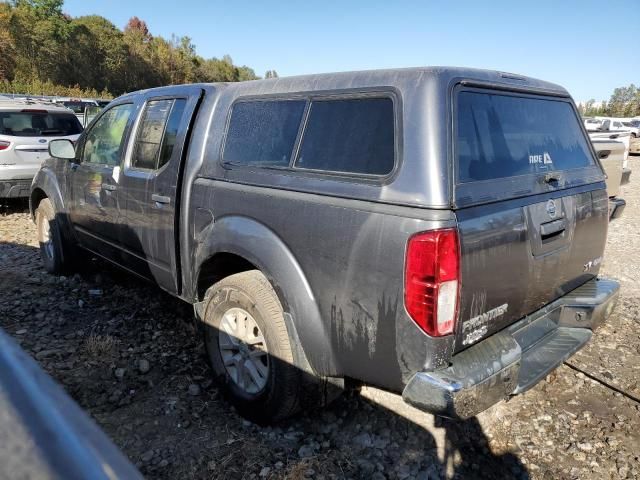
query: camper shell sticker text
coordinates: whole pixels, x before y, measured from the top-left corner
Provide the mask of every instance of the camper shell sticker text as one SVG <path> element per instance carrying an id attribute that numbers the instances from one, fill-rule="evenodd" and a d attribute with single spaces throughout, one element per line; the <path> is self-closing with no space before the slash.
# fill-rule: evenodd
<path id="1" fill-rule="evenodd" d="M 544 153 L 540 154 L 529 155 L 529 164 L 536 164 L 551 165 L 553 162 L 551 157 L 549 153 L 547 152 L 542 152 Z"/>

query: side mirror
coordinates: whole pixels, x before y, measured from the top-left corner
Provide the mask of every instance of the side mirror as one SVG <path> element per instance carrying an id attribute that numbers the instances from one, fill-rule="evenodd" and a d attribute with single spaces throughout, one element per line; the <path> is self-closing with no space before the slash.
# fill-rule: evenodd
<path id="1" fill-rule="evenodd" d="M 75 149 L 73 144 L 70 140 L 66 139 L 57 139 L 50 142 L 48 148 L 49 153 L 52 157 L 57 158 L 71 160 L 75 159 Z"/>

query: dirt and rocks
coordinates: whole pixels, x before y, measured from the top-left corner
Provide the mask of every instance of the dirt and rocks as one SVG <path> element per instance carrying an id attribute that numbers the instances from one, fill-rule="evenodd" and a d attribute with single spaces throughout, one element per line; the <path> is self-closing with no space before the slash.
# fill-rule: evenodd
<path id="1" fill-rule="evenodd" d="M 475 419 L 459 423 L 437 419 L 406 406 L 397 396 L 369 388 L 347 394 L 322 411 L 308 413 L 276 427 L 261 428 L 238 417 L 211 380 L 199 331 L 193 321 L 191 307 L 96 260 L 83 273 L 70 277 L 54 277 L 42 272 L 34 229 L 24 205 L 14 203 L 0 215 L 0 327 L 11 334 L 90 414 L 147 478 L 167 479 L 186 478 L 323 479 L 354 478 L 372 479 L 501 478 L 605 479 L 640 478 L 640 178 L 632 176 L 632 183 L 622 189 L 628 204 L 623 217 L 611 224 L 602 273 L 622 282 L 622 297 L 619 307 L 586 348 L 531 391 L 495 406 Z M 640 157 L 631 158 L 630 167 L 640 173 Z"/>

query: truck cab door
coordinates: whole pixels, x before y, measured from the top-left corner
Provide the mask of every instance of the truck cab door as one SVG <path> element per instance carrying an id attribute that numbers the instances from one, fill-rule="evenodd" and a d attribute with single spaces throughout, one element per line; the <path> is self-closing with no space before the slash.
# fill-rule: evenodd
<path id="1" fill-rule="evenodd" d="M 118 176 L 134 114 L 135 108 L 134 103 L 122 103 L 109 109 L 83 134 L 77 147 L 77 162 L 70 167 L 68 180 L 71 194 L 69 206 L 69 216 L 79 242 L 82 246 L 113 261 L 120 262 L 117 245 L 119 236 L 118 225 L 121 205 L 118 193 L 119 184 Z"/>
<path id="2" fill-rule="evenodd" d="M 120 181 L 124 200 L 122 213 L 120 242 L 123 248 L 125 265 L 136 273 L 157 283 L 167 291 L 174 293 L 179 291 L 177 242 L 181 169 L 187 149 L 191 120 L 203 91 L 197 87 L 185 90 L 182 86 L 175 95 L 166 95 L 146 98 L 139 119 L 134 128 L 133 139 L 126 157 Z"/>

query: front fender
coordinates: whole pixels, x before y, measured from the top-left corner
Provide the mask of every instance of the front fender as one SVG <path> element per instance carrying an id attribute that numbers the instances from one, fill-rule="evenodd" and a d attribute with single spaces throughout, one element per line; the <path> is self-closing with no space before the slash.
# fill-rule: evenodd
<path id="1" fill-rule="evenodd" d="M 292 339 L 298 338 L 306 360 L 316 374 L 330 376 L 336 374 L 335 358 L 329 335 L 321 319 L 315 296 L 302 269 L 293 254 L 285 244 L 274 232 L 264 225 L 250 218 L 238 216 L 229 216 L 218 219 L 199 235 L 195 261 L 197 280 L 202 264 L 217 253 L 229 253 L 237 255 L 256 265 L 269 280 L 277 293 L 285 311 L 285 319 L 290 321 L 295 331 L 289 332 Z M 297 365 L 303 369 L 305 365 Z"/>
<path id="2" fill-rule="evenodd" d="M 29 203 L 30 212 L 33 219 L 35 215 L 35 210 L 40 199 L 37 193 L 37 189 L 42 190 L 52 203 L 55 211 L 61 213 L 66 213 L 65 204 L 64 199 L 55 174 L 49 167 L 42 167 L 36 174 L 32 182 Z"/>
<path id="3" fill-rule="evenodd" d="M 31 217 L 35 220 L 35 211 L 39 202 L 43 197 L 42 193 L 51 201 L 63 234 L 68 240 L 73 240 L 75 236 L 68 216 L 68 212 L 63 188 L 61 188 L 55 171 L 45 164 L 36 174 L 32 182 L 29 200 L 29 205 Z"/>

